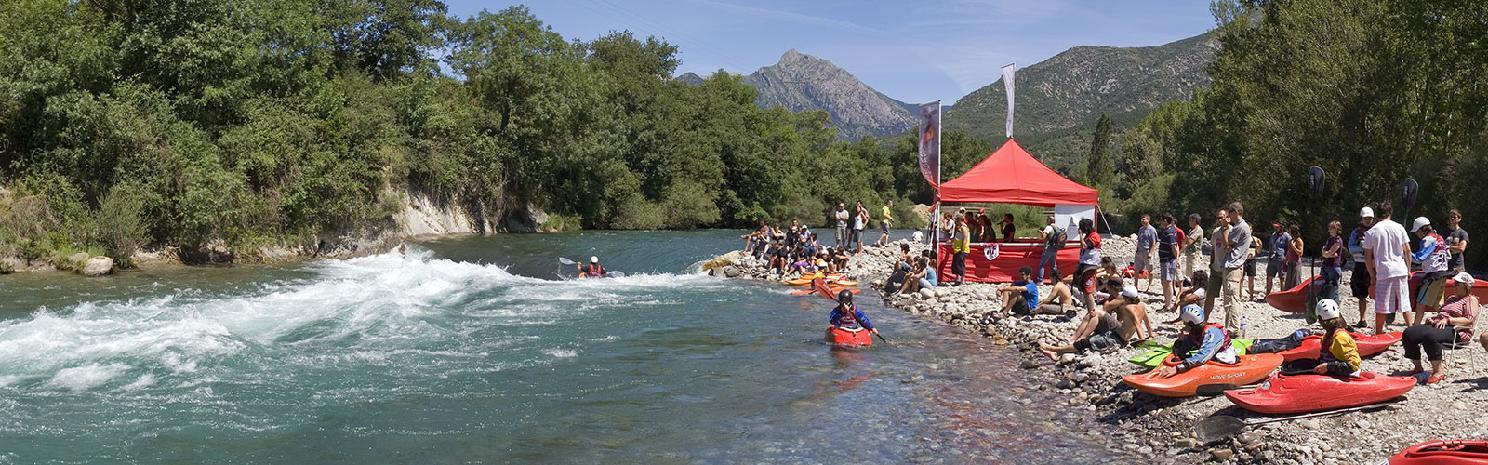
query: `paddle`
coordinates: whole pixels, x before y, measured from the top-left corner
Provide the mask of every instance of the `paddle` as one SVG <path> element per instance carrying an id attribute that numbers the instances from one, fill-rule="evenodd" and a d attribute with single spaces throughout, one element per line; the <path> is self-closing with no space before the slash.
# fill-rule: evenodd
<path id="1" fill-rule="evenodd" d="M 1324 169 L 1318 166 L 1311 166 L 1308 171 L 1307 182 L 1309 201 L 1307 205 L 1308 217 L 1311 218 L 1313 209 L 1324 189 Z M 1317 298 L 1317 286 L 1308 285 L 1308 301 L 1304 314 L 1304 318 L 1308 324 L 1314 324 L 1317 320 L 1315 307 Z M 1309 267 L 1311 276 L 1316 277 L 1316 260 L 1311 260 Z M 1299 233 L 1305 234 L 1305 229 L 1300 229 Z"/>
<path id="2" fill-rule="evenodd" d="M 880 334 L 876 332 L 874 334 L 884 343 L 892 347 L 896 346 L 895 345 L 889 341 Z"/>
<path id="3" fill-rule="evenodd" d="M 1249 421 L 1236 417 L 1224 415 L 1212 416 L 1201 421 L 1195 425 L 1195 435 L 1202 444 L 1209 444 L 1227 439 L 1243 431 L 1246 427 L 1269 423 L 1284 421 L 1337 415 L 1354 411 L 1375 410 L 1390 408 L 1390 405 L 1369 405 L 1335 410 L 1276 418 L 1269 418 Z"/>
<path id="4" fill-rule="evenodd" d="M 558 260 L 561 264 L 566 265 L 574 265 L 577 263 L 574 261 L 563 257 L 559 257 Z"/>

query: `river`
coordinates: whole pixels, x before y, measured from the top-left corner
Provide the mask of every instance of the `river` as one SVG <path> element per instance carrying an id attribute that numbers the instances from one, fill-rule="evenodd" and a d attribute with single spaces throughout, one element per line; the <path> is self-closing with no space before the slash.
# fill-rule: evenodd
<path id="1" fill-rule="evenodd" d="M 156 269 L 92 279 L 53 273 L 0 275 L 0 463 L 305 464 L 638 463 L 962 463 L 1053 464 L 1133 461 L 1108 445 L 1118 432 L 1089 419 L 1084 407 L 1068 407 L 1067 396 L 1024 388 L 1037 382 L 1017 368 L 1018 353 L 934 321 L 883 308 L 869 289 L 859 301 L 891 342 L 860 351 L 831 351 L 821 338 L 830 304 L 822 298 L 790 296 L 785 286 L 707 277 L 689 272 L 698 261 L 738 247 L 738 231 L 577 233 L 459 238 L 416 244 L 405 253 L 277 266 Z M 628 277 L 560 281 L 558 256 L 584 261 L 592 254 Z"/>

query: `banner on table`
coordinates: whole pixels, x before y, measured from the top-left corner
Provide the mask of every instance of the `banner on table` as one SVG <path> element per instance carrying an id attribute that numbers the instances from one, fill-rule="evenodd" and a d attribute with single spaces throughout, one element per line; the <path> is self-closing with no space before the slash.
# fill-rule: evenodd
<path id="1" fill-rule="evenodd" d="M 1005 128 L 1006 137 L 1012 138 L 1013 126 L 1014 121 L 1015 85 L 1014 87 L 1016 67 L 1014 63 L 1010 63 L 1002 67 L 1002 78 L 1005 88 L 1007 100 L 1007 110 Z"/>
<path id="2" fill-rule="evenodd" d="M 920 170 L 925 179 L 933 186 L 938 186 L 939 180 L 939 169 L 941 121 L 941 109 L 940 100 L 923 104 L 919 108 L 919 137 L 918 150 Z"/>

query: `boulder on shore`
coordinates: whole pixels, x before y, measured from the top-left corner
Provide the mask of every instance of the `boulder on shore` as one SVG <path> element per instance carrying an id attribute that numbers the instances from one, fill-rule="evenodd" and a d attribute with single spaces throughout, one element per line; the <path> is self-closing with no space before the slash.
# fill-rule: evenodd
<path id="1" fill-rule="evenodd" d="M 114 269 L 114 260 L 107 257 L 95 257 L 87 259 L 80 271 L 84 276 L 100 276 L 112 273 Z"/>

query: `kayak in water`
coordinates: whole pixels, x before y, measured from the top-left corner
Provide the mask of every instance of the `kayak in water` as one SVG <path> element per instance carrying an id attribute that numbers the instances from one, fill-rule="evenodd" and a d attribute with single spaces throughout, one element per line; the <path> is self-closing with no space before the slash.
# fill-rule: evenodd
<path id="1" fill-rule="evenodd" d="M 826 331 L 826 340 L 836 348 L 861 347 L 871 346 L 872 336 L 878 333 L 874 326 L 865 313 L 860 310 L 854 303 L 853 294 L 846 289 L 837 294 L 836 300 L 838 304 L 829 315 L 829 326 Z"/>
<path id="2" fill-rule="evenodd" d="M 1260 387 L 1224 392 L 1225 396 L 1234 404 L 1252 412 L 1275 415 L 1310 413 L 1383 403 L 1399 397 L 1410 391 L 1417 383 L 1416 378 L 1383 376 L 1370 372 L 1363 372 L 1357 377 L 1344 378 L 1326 375 L 1309 374 L 1293 375 L 1275 375 Z"/>
<path id="3" fill-rule="evenodd" d="M 1480 465 L 1488 463 L 1488 440 L 1446 440 L 1424 442 L 1409 447 L 1388 459 L 1387 465 Z"/>
<path id="4" fill-rule="evenodd" d="M 853 327 L 829 326 L 826 331 L 826 341 L 837 347 L 845 348 L 862 347 L 870 347 L 872 343 L 872 336 L 871 332 L 861 327 Z"/>
<path id="5" fill-rule="evenodd" d="M 1202 390 L 1226 390 L 1253 383 L 1265 379 L 1283 363 L 1283 357 L 1278 354 L 1254 354 L 1240 356 L 1238 363 L 1232 365 L 1211 361 L 1168 377 L 1160 377 L 1161 368 L 1144 373 L 1123 376 L 1123 382 L 1139 391 L 1161 397 L 1190 397 L 1196 395 Z M 1163 363 L 1169 366 L 1176 366 L 1182 360 L 1171 357 Z"/>

